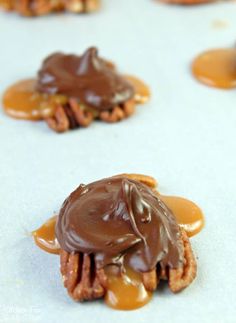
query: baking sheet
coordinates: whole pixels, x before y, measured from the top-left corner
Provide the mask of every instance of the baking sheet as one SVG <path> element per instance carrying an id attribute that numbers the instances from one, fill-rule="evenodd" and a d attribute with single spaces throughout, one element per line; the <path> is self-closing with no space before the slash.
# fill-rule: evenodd
<path id="1" fill-rule="evenodd" d="M 211 89 L 196 82 L 190 74 L 189 65 L 195 55 L 208 48 L 233 46 L 235 42 L 236 21 L 235 16 L 236 7 L 234 2 L 226 2 L 188 8 L 164 5 L 150 0 L 103 0 L 103 9 L 96 14 L 85 16 L 65 15 L 51 16 L 35 19 L 24 19 L 12 14 L 0 13 L 0 76 L 1 94 L 8 85 L 20 79 L 34 76 L 44 57 L 54 51 L 81 53 L 88 46 L 95 45 L 100 48 L 100 54 L 116 62 L 121 71 L 141 77 L 151 86 L 153 95 L 150 103 L 138 107 L 135 116 L 121 123 L 112 125 L 97 122 L 87 129 L 74 131 L 59 135 L 49 130 L 45 124 L 14 120 L 7 117 L 0 110 L 0 213 L 1 223 L 0 246 L 2 255 L 0 269 L 0 322 L 22 323 L 47 322 L 89 322 L 93 323 L 144 322 L 235 322 L 236 250 L 235 237 L 236 167 L 236 109 L 235 100 L 236 92 Z M 206 218 L 205 230 L 191 240 L 198 259 L 198 277 L 190 287 L 178 295 L 172 295 L 167 288 L 161 288 L 148 305 L 141 309 L 130 312 L 115 311 L 107 308 L 101 301 L 79 305 L 70 300 L 61 282 L 58 257 L 44 253 L 35 246 L 29 233 L 59 209 L 64 199 L 77 185 L 123 172 L 133 172 L 153 175 L 159 181 L 161 193 L 187 197 L 198 203 L 204 211 Z"/>

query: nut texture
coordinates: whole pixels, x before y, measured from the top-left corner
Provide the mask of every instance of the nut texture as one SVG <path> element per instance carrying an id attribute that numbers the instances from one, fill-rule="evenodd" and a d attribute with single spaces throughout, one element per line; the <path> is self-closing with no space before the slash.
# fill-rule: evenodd
<path id="1" fill-rule="evenodd" d="M 79 253 L 70 254 L 62 249 L 60 256 L 61 262 L 61 272 L 64 282 L 64 286 L 66 287 L 69 294 L 75 301 L 81 301 L 90 300 L 94 299 L 101 298 L 105 295 L 106 277 L 103 269 L 96 270 L 92 255 L 90 255 Z"/>
<path id="2" fill-rule="evenodd" d="M 112 123 L 120 121 L 130 116 L 134 112 L 135 108 L 135 102 L 132 100 L 127 101 L 121 106 L 113 108 L 111 111 L 103 111 L 101 112 L 94 109 L 88 108 L 78 103 L 77 100 L 72 98 L 73 99 L 69 99 L 67 103 L 63 105 L 57 105 L 55 112 L 53 117 L 47 118 L 45 120 L 50 128 L 56 132 L 61 133 L 73 129 L 80 127 L 88 127 L 94 119 L 99 119 L 106 122 Z"/>
<path id="3" fill-rule="evenodd" d="M 103 298 L 107 289 L 107 277 L 103 269 L 96 270 L 92 254 L 90 255 L 79 253 L 69 253 L 61 249 L 60 257 L 61 265 L 61 272 L 63 279 L 65 288 L 67 288 L 68 294 L 76 301 L 82 301 Z M 189 286 L 196 276 L 197 268 L 196 262 L 194 257 L 188 237 L 184 230 L 181 230 L 181 239 L 184 249 L 184 266 L 176 269 L 165 268 L 161 269 L 158 267 L 149 272 L 142 274 L 142 279 L 146 290 L 151 291 L 156 290 L 160 280 L 168 280 L 169 287 L 172 292 L 176 293 Z"/>

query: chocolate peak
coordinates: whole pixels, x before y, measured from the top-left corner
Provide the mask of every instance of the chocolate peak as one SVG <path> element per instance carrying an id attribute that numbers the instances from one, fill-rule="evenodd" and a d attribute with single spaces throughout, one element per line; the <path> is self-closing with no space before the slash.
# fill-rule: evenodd
<path id="1" fill-rule="evenodd" d="M 98 50 L 92 46 L 82 56 L 70 55 L 66 55 L 62 53 L 57 53 L 53 54 L 44 60 L 41 68 L 38 73 L 37 90 L 44 93 L 53 94 L 63 94 L 69 97 L 77 98 L 79 102 L 99 110 L 108 110 L 118 105 L 120 105 L 134 96 L 134 90 L 130 83 L 127 81 L 102 59 L 98 55 Z"/>
<path id="2" fill-rule="evenodd" d="M 105 179 L 86 185 L 80 185 L 65 201 L 60 211 L 56 227 L 56 235 L 61 248 L 69 252 L 79 252 L 94 255 L 97 268 L 101 268 L 109 264 L 113 264 L 122 265 L 124 261 L 135 270 L 143 272 L 147 272 L 153 269 L 158 263 L 164 268 L 169 265 L 172 268 L 177 268 L 182 265 L 183 257 L 183 247 L 180 241 L 180 237 L 179 228 L 175 218 L 172 213 L 156 194 L 147 186 L 139 182 L 122 177 L 114 177 Z"/>
<path id="3" fill-rule="evenodd" d="M 85 75 L 91 73 L 98 73 L 102 68 L 103 67 L 98 57 L 98 50 L 94 47 L 89 48 L 80 59 L 80 63 L 78 67 L 77 74 L 78 75 Z"/>

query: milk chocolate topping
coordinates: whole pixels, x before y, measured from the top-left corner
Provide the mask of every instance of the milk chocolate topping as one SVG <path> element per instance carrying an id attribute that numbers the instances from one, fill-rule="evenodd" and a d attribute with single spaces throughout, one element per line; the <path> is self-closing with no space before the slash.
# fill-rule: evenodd
<path id="1" fill-rule="evenodd" d="M 60 211 L 56 227 L 56 235 L 61 248 L 69 252 L 74 252 L 91 253 L 95 255 L 95 261 L 98 268 L 103 267 L 108 264 L 115 264 L 122 265 L 124 261 L 132 268 L 137 271 L 146 272 L 152 270 L 159 263 L 162 267 L 169 266 L 172 268 L 176 268 L 182 265 L 183 257 L 183 248 L 179 240 L 179 228 L 172 213 L 156 194 L 145 185 L 139 182 L 122 177 L 104 179 L 87 185 L 80 185 L 65 201 Z"/>
<path id="2" fill-rule="evenodd" d="M 115 106 L 121 104 L 134 96 L 134 90 L 131 84 L 121 76 L 102 59 L 98 57 L 98 50 L 95 48 L 89 48 L 82 56 L 70 55 L 66 55 L 62 53 L 56 53 L 45 59 L 41 68 L 38 74 L 37 90 L 44 93 L 53 94 L 57 93 L 67 95 L 67 96 L 77 98 L 79 102 L 95 108 L 99 110 L 106 110 L 111 109 Z"/>

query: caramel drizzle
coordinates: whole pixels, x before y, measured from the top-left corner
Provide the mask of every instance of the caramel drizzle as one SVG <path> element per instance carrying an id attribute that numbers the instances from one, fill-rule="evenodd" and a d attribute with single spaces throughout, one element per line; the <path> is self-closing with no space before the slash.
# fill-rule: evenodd
<path id="1" fill-rule="evenodd" d="M 63 279 L 64 285 L 72 299 L 76 301 L 83 301 L 93 299 L 105 298 L 107 305 L 116 309 L 129 310 L 138 308 L 146 304 L 151 298 L 152 294 L 156 289 L 161 280 L 168 280 L 170 290 L 175 293 L 187 287 L 195 278 L 197 266 L 191 247 L 189 240 L 184 230 L 180 230 L 184 251 L 184 266 L 175 269 L 158 267 L 149 272 L 143 273 L 137 272 L 131 269 L 124 260 L 122 268 L 115 265 L 109 265 L 104 268 L 97 268 L 95 263 L 93 254 L 79 253 L 69 253 L 61 249 L 60 258 L 60 268 Z"/>
<path id="2" fill-rule="evenodd" d="M 131 310 L 136 309 L 142 307 L 148 303 L 151 300 L 153 292 L 147 291 L 143 283 L 142 277 L 141 273 L 136 272 L 129 267 L 125 267 L 124 272 L 120 272 L 119 269 L 114 266 L 110 266 L 105 269 L 105 272 L 108 278 L 107 287 L 107 291 L 105 295 L 105 303 L 110 307 L 120 310 Z"/>

